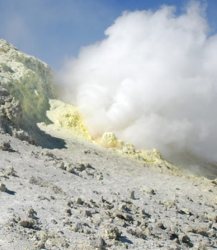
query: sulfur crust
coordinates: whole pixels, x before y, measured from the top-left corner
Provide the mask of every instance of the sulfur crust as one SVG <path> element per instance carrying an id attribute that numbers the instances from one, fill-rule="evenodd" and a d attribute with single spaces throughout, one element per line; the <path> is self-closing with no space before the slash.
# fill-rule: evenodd
<path id="1" fill-rule="evenodd" d="M 164 160 L 159 151 L 155 149 L 149 150 L 139 150 L 132 144 L 127 143 L 117 138 L 117 136 L 112 132 L 105 132 L 101 137 L 97 138 L 92 138 L 85 123 L 84 119 L 80 112 L 78 108 L 71 105 L 63 102 L 59 100 L 50 100 L 50 109 L 47 113 L 47 117 L 53 122 L 56 127 L 64 129 L 67 129 L 71 131 L 73 135 L 92 142 L 100 145 L 106 148 L 109 148 L 120 154 L 128 157 L 129 158 L 135 159 L 150 165 L 160 166 L 167 169 L 174 170 L 174 166 L 165 160 Z"/>
<path id="2" fill-rule="evenodd" d="M 89 133 L 82 116 L 77 108 L 71 105 L 65 103 L 58 100 L 49 100 L 50 108 L 46 113 L 49 120 L 53 122 L 57 127 L 61 128 L 65 128 L 71 130 L 72 133 L 77 136 L 87 140 L 90 141 L 92 140 L 91 136 Z"/>
<path id="3" fill-rule="evenodd" d="M 52 74 L 51 70 L 47 64 L 33 57 L 19 51 L 15 47 L 4 40 L 0 38 L 0 85 L 6 89 L 20 104 L 22 109 L 22 121 L 23 125 L 27 128 L 33 126 L 37 122 L 45 121 L 46 118 L 45 113 L 49 106 L 48 102 L 49 98 L 54 98 L 55 95 L 52 83 L 53 81 Z"/>

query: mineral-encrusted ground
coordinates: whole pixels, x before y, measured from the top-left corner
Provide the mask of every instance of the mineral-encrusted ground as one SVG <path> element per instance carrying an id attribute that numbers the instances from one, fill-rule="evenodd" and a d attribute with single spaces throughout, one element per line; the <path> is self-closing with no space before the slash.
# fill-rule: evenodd
<path id="1" fill-rule="evenodd" d="M 35 146 L 17 139 L 5 134 L 0 134 L 0 249 L 5 250 L 16 249 L 48 249 L 142 249 L 217 249 L 217 181 L 203 178 L 189 177 L 181 174 L 175 175 L 159 166 L 151 167 L 117 155 L 108 150 L 103 149 L 98 146 L 74 139 L 65 139 L 67 148 L 57 149 L 47 149 Z"/>
<path id="2" fill-rule="evenodd" d="M 74 138 L 72 132 L 64 130 L 64 126 L 47 125 L 43 123 L 39 126 L 47 132 L 46 134 L 35 126 L 37 121 L 46 121 L 45 113 L 48 108 L 48 98 L 54 96 L 51 81 L 51 73 L 47 65 L 32 57 L 22 53 L 4 40 L 0 40 L 0 250 L 28 250 L 45 249 L 49 250 L 64 249 L 79 250 L 102 249 L 154 249 L 199 249 L 217 249 L 217 179 L 213 180 L 189 176 L 161 159 L 158 153 L 150 155 L 156 158 L 136 152 L 138 157 L 132 157 L 131 151 L 135 153 L 133 147 L 126 147 L 122 150 L 113 151 L 109 149 L 105 149 L 93 143 Z M 82 128 L 85 136 L 87 131 L 83 127 L 79 116 L 74 108 L 72 113 L 76 119 L 75 126 L 72 117 L 66 121 L 66 126 Z M 114 140 L 113 134 L 108 133 L 106 138 Z M 132 159 L 146 159 L 142 163 Z"/>

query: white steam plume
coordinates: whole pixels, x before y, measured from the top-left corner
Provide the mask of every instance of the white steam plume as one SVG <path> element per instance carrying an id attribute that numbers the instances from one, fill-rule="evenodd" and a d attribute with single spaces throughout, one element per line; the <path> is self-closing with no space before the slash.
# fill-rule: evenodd
<path id="1" fill-rule="evenodd" d="M 217 162 L 217 117 L 216 113 L 217 103 L 217 36 L 208 34 L 208 25 L 200 6 L 196 4 L 191 4 L 187 8 L 185 13 L 177 16 L 173 7 L 165 6 L 155 12 L 145 11 L 125 12 L 105 31 L 106 39 L 82 49 L 78 58 L 67 62 L 61 73 L 63 83 L 67 90 L 68 101 L 80 107 L 85 116 L 90 130 L 93 135 L 99 135 L 106 131 L 114 131 L 119 138 L 134 144 L 139 148 L 157 148 L 167 157 L 188 153 L 213 162 Z"/>

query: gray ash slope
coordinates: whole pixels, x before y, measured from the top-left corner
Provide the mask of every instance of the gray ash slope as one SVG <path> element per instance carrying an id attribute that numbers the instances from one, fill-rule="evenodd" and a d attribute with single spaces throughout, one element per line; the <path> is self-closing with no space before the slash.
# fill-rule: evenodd
<path id="1" fill-rule="evenodd" d="M 46 65 L 34 58 L 23 54 L 4 41 L 0 39 L 0 212 L 0 250 L 36 249 L 142 249 L 216 249 L 217 227 L 217 181 L 204 178 L 194 177 L 168 170 L 160 165 L 152 167 L 115 154 L 111 151 L 75 138 L 68 138 L 61 135 L 61 131 L 49 131 L 52 133 L 37 132 L 38 146 L 32 144 L 31 133 L 35 123 L 44 117 L 48 102 L 48 96 L 52 97 L 49 77 L 44 78 L 43 74 L 50 74 Z M 40 105 L 35 107 L 35 111 L 39 112 L 39 116 L 35 118 L 30 111 L 33 106 L 27 104 L 32 98 L 35 102 L 39 101 Z M 18 94 L 23 91 L 28 93 L 25 100 Z"/>
<path id="2" fill-rule="evenodd" d="M 216 193 L 217 182 L 202 178 L 188 177 L 184 175 L 175 175 L 160 168 L 147 166 L 114 154 L 97 146 L 73 139 L 66 140 L 67 148 L 61 149 L 44 149 L 19 140 L 8 135 L 1 134 L 0 157 L 0 204 L 1 208 L 0 225 L 0 249 L 152 249 L 216 249 L 217 225 L 216 210 L 217 206 Z"/>

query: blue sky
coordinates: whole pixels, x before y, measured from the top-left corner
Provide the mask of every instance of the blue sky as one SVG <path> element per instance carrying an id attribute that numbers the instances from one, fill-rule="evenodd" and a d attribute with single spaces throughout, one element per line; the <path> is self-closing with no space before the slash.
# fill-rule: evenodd
<path id="1" fill-rule="evenodd" d="M 177 7 L 177 13 L 182 12 L 188 0 L 0 0 L 0 37 L 6 39 L 20 49 L 28 53 L 38 57 L 46 62 L 55 69 L 59 69 L 65 59 L 77 55 L 81 47 L 87 45 L 103 38 L 105 29 L 112 24 L 115 19 L 125 10 L 135 10 L 150 9 L 154 10 L 163 5 L 173 5 Z M 212 32 L 216 33 L 217 27 L 217 0 L 201 0 L 207 7 L 206 13 L 211 27 Z"/>

